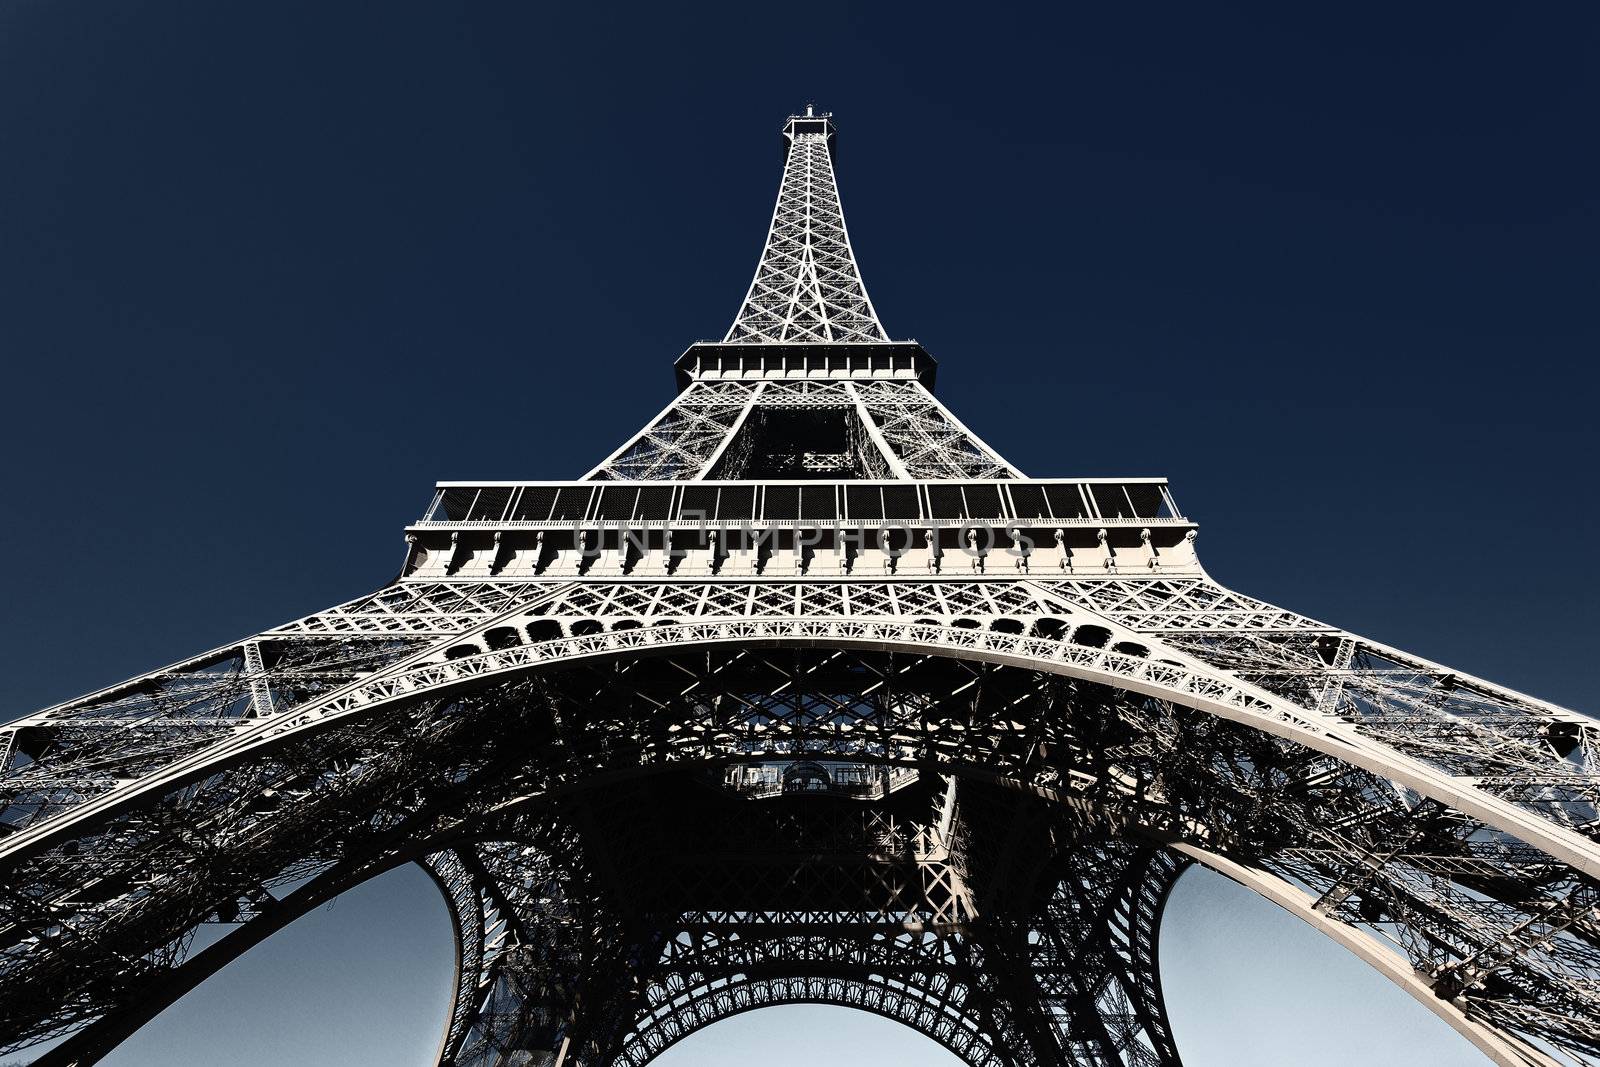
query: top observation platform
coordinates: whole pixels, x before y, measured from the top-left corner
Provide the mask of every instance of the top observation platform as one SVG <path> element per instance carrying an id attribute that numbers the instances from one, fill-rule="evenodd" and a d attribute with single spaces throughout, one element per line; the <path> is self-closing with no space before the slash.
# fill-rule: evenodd
<path id="1" fill-rule="evenodd" d="M 818 113 L 813 104 L 807 104 L 803 113 L 789 116 L 783 127 L 786 155 L 788 146 L 803 137 L 810 139 L 820 138 L 826 143 L 831 156 L 835 144 L 837 131 L 831 112 Z"/>

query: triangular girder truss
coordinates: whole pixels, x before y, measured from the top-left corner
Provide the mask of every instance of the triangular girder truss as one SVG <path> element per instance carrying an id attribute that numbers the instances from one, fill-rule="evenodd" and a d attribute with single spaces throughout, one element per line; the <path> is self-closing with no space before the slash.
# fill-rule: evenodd
<path id="1" fill-rule="evenodd" d="M 834 409 L 845 414 L 858 429 L 856 439 L 863 454 L 861 466 L 875 477 L 920 480 L 1019 478 L 1022 474 L 955 417 L 921 382 L 913 380 L 815 381 L 777 379 L 758 383 L 695 381 L 633 439 L 586 475 L 592 480 L 671 481 L 740 478 L 738 434 L 752 417 L 768 411 Z"/>
<path id="2" fill-rule="evenodd" d="M 770 228 L 750 289 L 724 341 L 730 343 L 751 344 L 809 342 L 885 342 L 889 340 L 870 302 L 850 244 L 833 169 L 831 123 L 825 118 L 807 124 L 792 118 L 786 131 L 789 149 Z"/>

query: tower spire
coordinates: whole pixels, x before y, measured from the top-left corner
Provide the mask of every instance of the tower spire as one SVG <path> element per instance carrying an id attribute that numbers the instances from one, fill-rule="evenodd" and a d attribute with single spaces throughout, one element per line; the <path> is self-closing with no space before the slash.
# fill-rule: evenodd
<path id="1" fill-rule="evenodd" d="M 767 240 L 748 292 L 725 338 L 725 343 L 884 342 L 889 340 L 868 297 L 850 245 L 832 164 L 835 129 L 830 113 L 818 114 L 810 103 L 803 114 L 790 117 L 783 128 L 789 151 Z"/>

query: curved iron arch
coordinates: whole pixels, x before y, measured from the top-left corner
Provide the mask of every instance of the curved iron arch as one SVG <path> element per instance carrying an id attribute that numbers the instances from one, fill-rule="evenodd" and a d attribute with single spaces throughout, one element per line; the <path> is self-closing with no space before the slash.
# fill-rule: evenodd
<path id="1" fill-rule="evenodd" d="M 1283 737 L 1399 782 L 1524 841 L 1591 877 L 1600 877 L 1600 844 L 1488 794 L 1456 782 L 1451 776 L 1363 736 L 1347 722 L 1312 711 L 1199 664 L 1137 656 L 1060 640 L 892 620 L 715 620 L 569 637 L 451 658 L 448 648 L 403 661 L 400 668 L 347 686 L 314 705 L 271 718 L 170 767 L 90 801 L 0 843 L 0 865 L 38 851 L 140 797 L 177 788 L 300 735 L 324 729 L 398 701 L 430 695 L 443 696 L 502 676 L 580 660 L 724 645 L 864 648 L 978 660 L 1095 682 L 1162 699 Z"/>
<path id="2" fill-rule="evenodd" d="M 1006 1061 L 960 1019 L 927 1007 L 904 992 L 881 982 L 799 976 L 786 978 L 773 977 L 733 983 L 690 999 L 682 1011 L 693 1014 L 683 1028 L 667 1034 L 655 1027 L 635 1045 L 626 1046 L 616 1062 L 642 1067 L 688 1037 L 728 1018 L 771 1007 L 806 1004 L 859 1010 L 897 1023 L 930 1039 L 971 1067 L 1007 1067 Z M 672 1016 L 674 1024 L 683 1022 L 684 1015 Z M 661 1038 L 660 1044 L 645 1044 L 653 1038 Z"/>
<path id="3" fill-rule="evenodd" d="M 623 1043 L 615 1062 L 633 1067 L 643 1067 L 674 1045 L 706 1027 L 739 1014 L 779 1004 L 812 1003 L 864 1010 L 898 1022 L 932 1039 L 972 1067 L 1009 1064 L 1007 1056 L 987 1041 L 973 1019 L 950 1009 L 944 999 L 930 1004 L 926 990 L 920 1000 L 912 989 L 896 989 L 886 983 L 854 982 L 833 977 L 790 976 L 746 979 L 717 986 L 707 985 L 673 999 L 674 1010 L 661 1012 L 636 1028 Z M 1158 928 L 1173 886 L 1189 864 L 1176 854 L 1156 846 L 1145 855 L 1153 877 L 1130 886 L 1130 920 L 1145 932 Z M 1160 1047 L 1154 1051 L 1164 1063 L 1180 1062 L 1172 1042 L 1160 990 L 1154 936 L 1140 938 L 1136 932 L 1132 941 L 1150 952 L 1143 975 L 1156 978 L 1152 988 L 1141 991 L 1159 1027 L 1153 1038 Z"/>
<path id="4" fill-rule="evenodd" d="M 877 650 L 943 654 L 1098 681 L 1134 692 L 1150 690 L 1146 695 L 1159 696 L 1179 704 L 1259 728 L 1261 719 L 1270 719 L 1271 706 L 1242 687 L 1235 687 L 1232 693 L 1211 691 L 1202 696 L 1188 688 L 1180 695 L 1171 677 L 1159 672 L 1123 686 L 1114 668 L 1127 667 L 1116 659 L 1119 654 L 1098 649 L 1099 661 L 1091 667 L 1070 656 L 1060 669 L 1048 670 L 1032 648 L 995 649 L 990 642 L 1006 639 L 1014 645 L 1035 640 L 990 632 L 948 629 L 948 633 L 977 636 L 975 643 L 954 649 L 930 648 L 920 633 L 906 633 L 904 625 L 892 634 L 882 627 L 860 624 L 827 624 L 832 632 L 822 633 L 798 623 L 783 623 L 786 632 L 779 633 L 746 623 L 709 625 L 718 635 L 707 634 L 708 623 L 683 628 L 696 631 L 702 645 L 732 642 L 769 646 L 794 645 L 805 647 L 869 647 Z M 424 668 L 469 666 L 462 675 L 438 679 L 438 685 L 393 691 L 364 708 L 359 702 L 336 709 L 341 713 L 375 709 L 396 699 L 442 693 L 454 685 L 469 685 L 472 681 L 519 672 L 522 668 L 516 664 L 473 663 L 474 658 L 489 661 L 495 657 L 518 654 L 521 649 L 508 649 L 455 660 L 444 665 L 427 663 Z M 1290 722 L 1293 729 L 1266 729 L 1270 733 L 1285 736 L 1359 766 L 1362 747 L 1347 741 L 1337 730 L 1303 731 L 1287 717 L 1279 715 L 1277 722 Z M 629 640 L 633 634 L 663 634 L 677 627 L 666 627 L 653 630 L 631 631 L 620 643 L 616 634 L 564 639 L 568 643 L 581 642 L 602 643 L 602 647 L 579 648 L 577 654 L 558 661 L 626 655 L 640 648 Z M 1491 1033 L 1473 1038 L 1476 1043 L 1500 1063 L 1540 1062 L 1531 1058 L 1503 1059 L 1508 1046 Z M 1312 745 L 1306 739 L 1307 735 L 1341 742 Z M 1382 759 L 1375 766 L 1393 773 L 1397 764 Z M 1139 657 L 1137 663 L 1145 667 L 1170 667 L 1174 664 L 1157 664 Z M 299 730 L 281 730 L 278 737 L 296 736 Z M 1562 836 L 1568 834 L 1561 827 L 1549 827 L 1550 832 Z M 1426 783 L 1428 775 L 1418 775 L 1417 782 Z M 648 647 L 660 643 L 646 640 L 641 643 Z M 1574 843 L 1569 840 L 1561 843 L 1568 848 Z M 1511 808 L 1525 819 L 1532 818 Z M 1577 838 L 1579 844 L 1590 844 Z"/>

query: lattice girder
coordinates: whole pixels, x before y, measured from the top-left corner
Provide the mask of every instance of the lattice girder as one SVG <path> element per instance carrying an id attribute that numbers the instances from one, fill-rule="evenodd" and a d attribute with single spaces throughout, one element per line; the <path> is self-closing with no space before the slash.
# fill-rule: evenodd
<path id="1" fill-rule="evenodd" d="M 1310 745 L 1393 774 L 1397 780 L 1514 833 L 1591 873 L 1598 871 L 1593 843 L 1562 833 L 1543 819 L 1529 820 L 1515 812 L 1515 796 L 1508 802 L 1366 737 L 1362 729 L 1333 714 L 1303 706 L 1213 668 L 1169 645 L 1155 646 L 1148 635 L 1136 635 L 1105 618 L 1062 606 L 1061 615 L 1076 612 L 1074 626 L 1052 626 L 1052 637 L 1032 637 L 1013 631 L 941 625 L 935 620 L 902 621 L 873 618 L 739 619 L 641 627 L 631 621 L 592 624 L 581 635 L 529 641 L 543 623 L 536 608 L 504 615 L 476 641 L 466 639 L 405 658 L 290 714 L 245 726 L 204 753 L 164 767 L 135 782 L 64 812 L 52 830 L 57 833 L 129 798 L 200 776 L 251 751 L 269 749 L 291 733 L 320 730 L 375 705 L 428 690 L 443 691 L 493 675 L 575 657 L 604 656 L 621 649 L 645 650 L 683 642 L 865 642 L 871 646 L 940 649 L 956 655 L 1041 664 L 1046 668 L 1174 698 L 1223 716 L 1247 719 L 1265 730 L 1301 737 Z M 33 846 L 30 834 L 0 842 L 0 856 Z M 1551 751 L 1549 771 L 1571 776 L 1572 766 Z M 484 652 L 484 638 L 495 632 L 506 646 Z M 1026 631 L 1029 622 L 1011 624 Z"/>
<path id="2" fill-rule="evenodd" d="M 832 412 L 843 416 L 855 432 L 859 477 L 911 479 L 1016 479 L 1022 475 L 946 408 L 920 380 L 879 379 L 822 381 L 780 378 L 776 369 L 770 378 L 752 382 L 695 380 L 643 430 L 586 475 L 588 481 L 688 481 L 708 479 L 736 480 L 746 476 L 750 432 L 768 413 L 802 410 L 814 416 Z M 859 359 L 871 363 L 872 350 L 858 352 Z"/>
<path id="3" fill-rule="evenodd" d="M 767 239 L 748 293 L 724 341 L 745 344 L 800 342 L 885 342 L 889 339 L 873 310 L 851 248 L 833 170 L 831 118 L 810 115 L 791 117 L 784 132 L 790 146 Z"/>
<path id="4" fill-rule="evenodd" d="M 1518 1000 L 1504 990 L 1493 1000 L 1499 1025 L 1572 1046 L 1594 1012 L 1575 977 L 1588 966 L 1589 922 L 1561 919 L 1589 908 L 1590 881 L 1533 849 L 1485 844 L 1481 822 L 1456 813 L 1410 845 L 1390 841 L 1412 803 L 1385 779 L 1272 735 L 1115 688 L 1133 700 L 1115 716 L 1076 713 L 1079 724 L 1138 723 L 1138 739 L 1117 747 L 1100 735 L 1057 735 L 1059 718 L 1043 710 L 1051 675 L 919 653 L 893 669 L 835 639 L 857 679 L 879 697 L 874 713 L 823 695 L 777 701 L 685 702 L 683 685 L 708 686 L 735 664 L 748 664 L 763 679 L 738 692 L 780 689 L 818 671 L 792 669 L 753 647 L 639 659 L 634 653 L 567 662 L 560 687 L 512 673 L 496 684 L 543 703 L 543 745 L 552 762 L 544 789 L 564 780 L 575 786 L 611 760 L 642 768 L 676 762 L 793 758 L 797 745 L 850 761 L 897 761 L 1016 781 L 1047 795 L 1097 797 L 1126 809 L 1131 804 L 1148 833 L 1194 835 L 1197 815 L 1178 812 L 1203 798 L 1206 819 L 1227 819 L 1206 832 L 1203 847 L 1220 834 L 1256 868 L 1269 861 L 1295 882 L 1334 889 L 1349 879 L 1351 860 L 1368 854 L 1388 857 L 1376 872 L 1367 870 L 1358 896 L 1329 910 L 1340 923 L 1401 925 L 1389 941 L 1423 967 L 1471 975 L 1482 988 L 1481 966 L 1519 978 Z M 22 884 L 81 884 L 119 852 L 124 866 L 158 862 L 181 881 L 184 861 L 150 844 L 172 838 L 172 828 L 133 839 L 123 823 L 84 854 L 52 851 L 28 865 Z M 338 745 L 430 736 L 413 722 L 374 732 L 372 723 L 442 705 L 424 691 L 368 711 L 359 728 L 308 739 L 307 752 L 333 753 Z M 252 822 L 233 802 L 202 804 L 203 793 L 190 796 L 180 824 L 207 810 L 229 822 Z M 976 716 L 970 703 L 940 703 L 939 691 L 994 694 L 1006 713 Z M 1015 643 L 1040 640 L 991 631 L 951 630 L 975 649 L 1001 636 Z M 1323 813 L 1303 827 L 1284 813 L 1292 800 Z M 1502 960 L 1485 954 L 1492 943 L 1525 944 L 1525 954 Z M 1567 1031 L 1553 1033 L 1533 1015 L 1564 1009 Z M 1546 919 L 1555 936 L 1518 937 L 1530 918 Z M 352 750 L 351 764 L 375 768 L 401 765 Z M 1462 890 L 1521 898 L 1467 905 Z M 539 791 L 529 769 L 520 768 L 516 782 L 519 792 Z M 1534 871 L 1545 891 L 1530 903 L 1525 889 Z M 1466 989 L 1454 1000 L 1485 1014 Z M 286 793 L 292 806 L 329 802 Z M 907 700 L 885 700 L 881 688 L 892 684 Z M 921 634 L 907 646 L 929 648 L 932 634 Z M 281 757 L 270 764 L 279 775 L 294 766 Z M 676 731 L 663 712 L 688 716 Z M 1540 1004 L 1540 992 L 1562 991 L 1552 1004 Z M 950 669 L 969 681 L 934 680 Z M 650 697 L 664 683 L 677 698 Z M 40 923 L 13 909 L 12 923 Z M 601 721 L 588 721 L 597 707 L 612 709 Z M 1231 792 L 1218 795 L 1215 784 L 1232 781 Z M 126 920 L 100 913 L 116 929 Z M 336 783 L 325 795 L 347 795 Z"/>
<path id="5" fill-rule="evenodd" d="M 640 433 L 585 476 L 594 480 L 685 480 L 705 477 L 716 458 L 722 453 L 753 403 L 759 387 L 729 382 L 694 382 Z"/>
<path id="6" fill-rule="evenodd" d="M 787 911 L 754 911 L 763 892 L 741 869 L 723 867 L 737 851 L 731 846 L 702 864 L 735 892 L 755 892 L 738 910 L 681 912 L 680 905 L 702 892 L 704 881 L 687 877 L 689 862 L 656 873 L 648 895 L 654 931 L 640 940 L 659 948 L 630 964 L 634 993 L 600 1013 L 606 1021 L 571 1031 L 567 1062 L 643 1064 L 695 1030 L 736 1012 L 777 1003 L 832 1003 L 874 1011 L 920 1030 L 972 1064 L 1177 1063 L 1159 997 L 1153 942 L 1160 906 L 1182 864 L 1164 850 L 1085 838 L 1076 818 L 1046 802 L 1017 795 L 1027 812 L 1001 797 L 1003 816 L 1060 834 L 1054 853 L 1012 849 L 1005 885 L 984 893 L 993 915 L 915 924 L 908 916 L 872 915 L 876 894 L 868 892 L 859 907 L 793 883 L 818 854 L 767 838 L 765 853 L 778 868 L 777 881 L 798 894 Z M 604 818 L 576 841 L 600 868 L 634 855 L 643 831 L 617 841 L 619 822 Z M 856 849 L 861 831 L 883 826 L 885 816 L 859 807 L 835 810 L 834 847 Z M 772 826 L 805 822 L 807 799 L 761 805 Z M 1115 1038 L 1101 1025 L 1095 996 L 1119 999 Z M 1102 972 L 1062 990 L 1059 975 L 1067 962 L 1085 974 Z M 950 833 L 992 838 L 985 828 L 953 818 Z M 604 807 L 621 810 L 618 821 L 636 817 L 648 810 L 609 798 Z M 448 1041 L 442 1062 L 490 1065 L 502 1060 L 454 1056 Z M 631 895 L 627 872 L 620 871 L 611 892 Z M 1075 910 L 1084 893 L 1098 904 L 1091 916 Z M 504 1000 L 497 1003 L 502 1025 L 509 1033 L 527 1029 L 505 1019 Z M 955 784 L 940 794 L 954 816 Z M 1098 1016 L 1091 1024 L 1075 1017 L 1086 1010 Z M 608 1051 L 597 1031 L 619 1043 Z M 483 893 L 507 900 L 515 890 Z M 1002 980 L 1001 967 L 1022 969 Z"/>

